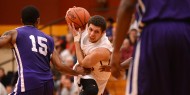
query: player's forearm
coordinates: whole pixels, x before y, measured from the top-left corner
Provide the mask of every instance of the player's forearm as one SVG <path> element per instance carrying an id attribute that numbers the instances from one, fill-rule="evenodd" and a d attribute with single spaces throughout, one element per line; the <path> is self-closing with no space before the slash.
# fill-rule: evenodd
<path id="1" fill-rule="evenodd" d="M 81 49 L 80 44 L 79 42 L 75 42 L 76 53 L 77 59 L 80 65 L 82 66 L 83 63 L 82 62 L 84 58 L 84 55 Z"/>
<path id="2" fill-rule="evenodd" d="M 67 73 L 65 74 L 73 75 L 77 76 L 79 74 L 77 72 L 73 70 L 69 67 L 66 65 L 62 63 L 61 59 L 57 57 L 56 61 L 56 65 L 55 66 L 58 71 L 64 74 Z"/>
<path id="3" fill-rule="evenodd" d="M 128 69 L 129 67 L 130 62 L 132 61 L 132 57 L 131 57 L 127 59 L 119 65 L 122 67 L 120 68 L 124 69 Z"/>
<path id="4" fill-rule="evenodd" d="M 56 50 L 55 48 L 52 54 L 51 61 L 57 70 L 61 72 L 62 73 L 66 73 L 72 75 L 78 75 L 78 73 L 77 72 L 73 70 L 69 67 L 63 64 L 61 59 L 60 59 L 59 55 Z"/>
<path id="5" fill-rule="evenodd" d="M 69 67 L 63 64 L 58 70 L 62 73 L 64 73 L 76 76 L 80 74 L 79 73 L 73 70 Z"/>

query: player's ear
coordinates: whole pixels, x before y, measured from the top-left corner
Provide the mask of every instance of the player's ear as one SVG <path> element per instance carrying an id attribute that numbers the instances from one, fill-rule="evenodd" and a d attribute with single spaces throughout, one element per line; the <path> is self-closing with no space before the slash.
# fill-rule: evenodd
<path id="1" fill-rule="evenodd" d="M 35 25 L 38 29 L 38 25 L 40 24 L 40 18 L 37 18 Z"/>
<path id="2" fill-rule="evenodd" d="M 37 18 L 37 23 L 39 26 L 40 22 L 40 18 Z"/>
<path id="3" fill-rule="evenodd" d="M 102 34 L 105 34 L 106 33 L 106 29 L 105 31 L 102 31 Z"/>

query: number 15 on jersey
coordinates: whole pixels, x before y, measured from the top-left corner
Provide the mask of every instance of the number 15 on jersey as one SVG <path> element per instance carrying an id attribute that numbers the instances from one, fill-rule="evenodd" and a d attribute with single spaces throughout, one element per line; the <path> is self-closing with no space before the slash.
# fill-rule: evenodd
<path id="1" fill-rule="evenodd" d="M 43 37 L 37 36 L 37 42 L 36 40 L 34 36 L 35 35 L 30 35 L 29 37 L 31 40 L 32 46 L 31 50 L 35 52 L 39 52 L 41 54 L 45 56 L 47 55 L 47 46 L 48 45 L 44 44 L 47 43 L 47 39 Z M 36 44 L 39 44 L 40 47 L 37 49 Z M 44 43 L 42 42 L 46 42 Z"/>

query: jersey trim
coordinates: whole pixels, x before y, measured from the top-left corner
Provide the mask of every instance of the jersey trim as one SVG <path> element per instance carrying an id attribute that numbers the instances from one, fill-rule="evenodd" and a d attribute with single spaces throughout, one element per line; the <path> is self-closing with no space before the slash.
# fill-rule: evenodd
<path id="1" fill-rule="evenodd" d="M 24 79 L 23 69 L 22 60 L 21 60 L 19 51 L 16 44 L 14 44 L 15 51 L 15 55 L 18 56 L 16 58 L 19 66 L 20 68 L 19 70 L 18 68 L 18 73 L 19 73 L 21 77 L 20 76 L 21 80 L 20 78 L 21 82 L 21 92 L 25 92 L 25 88 Z M 17 80 L 17 82 L 18 82 L 18 81 Z"/>
<path id="2" fill-rule="evenodd" d="M 139 41 L 137 44 L 134 60 L 133 66 L 129 66 L 131 67 L 129 72 L 128 79 L 129 77 L 127 84 L 128 82 L 127 89 L 128 94 L 125 95 L 137 95 L 138 93 L 138 74 L 139 70 L 138 72 L 139 65 L 140 55 L 140 46 L 141 42 Z"/>
<path id="3" fill-rule="evenodd" d="M 13 50 L 14 56 L 16 60 L 18 73 L 19 76 L 19 67 L 18 60 L 16 59 L 18 59 L 15 53 L 16 52 L 14 48 Z M 19 81 L 19 79 L 17 79 L 17 81 L 15 85 L 14 92 L 16 92 L 18 88 L 17 88 Z"/>

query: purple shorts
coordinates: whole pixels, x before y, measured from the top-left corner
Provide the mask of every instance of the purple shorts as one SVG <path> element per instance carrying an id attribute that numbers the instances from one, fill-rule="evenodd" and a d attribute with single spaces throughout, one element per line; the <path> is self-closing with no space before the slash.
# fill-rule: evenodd
<path id="1" fill-rule="evenodd" d="M 45 82 L 43 86 L 33 89 L 25 91 L 26 92 L 14 92 L 9 95 L 53 95 L 53 93 L 54 85 L 53 80 L 48 80 L 50 81 Z"/>
<path id="2" fill-rule="evenodd" d="M 139 44 L 137 44 L 134 55 L 134 62 L 131 64 L 129 72 L 128 94 L 132 94 L 135 93 L 138 95 L 188 95 L 190 92 L 190 71 L 189 73 L 190 67 L 190 23 L 186 22 L 163 21 L 159 22 L 153 22 L 145 26 L 142 31 L 140 39 Z"/>

